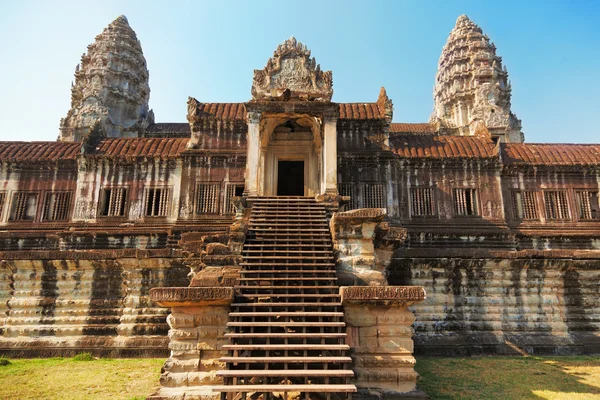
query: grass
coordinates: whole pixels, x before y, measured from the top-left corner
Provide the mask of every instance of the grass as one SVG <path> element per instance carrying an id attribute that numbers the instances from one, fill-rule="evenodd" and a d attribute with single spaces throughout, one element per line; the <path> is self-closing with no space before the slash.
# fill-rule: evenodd
<path id="1" fill-rule="evenodd" d="M 421 376 L 418 386 L 433 399 L 535 399 L 558 400 L 583 400 L 600 399 L 600 357 L 492 357 L 470 358 L 417 358 L 416 370 Z"/>
<path id="2" fill-rule="evenodd" d="M 159 385 L 160 369 L 166 359 L 95 359 L 88 354 L 83 353 L 73 358 L 27 359 L 11 359 L 9 365 L 0 366 L 0 399 L 42 399 L 89 400 L 93 399 L 142 400 L 147 396 L 155 392 Z"/>
<path id="3" fill-rule="evenodd" d="M 419 387 L 433 399 L 535 399 L 558 400 L 600 399 L 600 357 L 484 357 L 480 358 L 418 358 L 416 369 L 420 374 Z M 165 359 L 96 359 L 89 354 L 83 353 L 73 358 L 29 359 L 12 359 L 0 364 L 0 399 L 96 399 L 141 400 L 158 389 L 160 369 Z"/>

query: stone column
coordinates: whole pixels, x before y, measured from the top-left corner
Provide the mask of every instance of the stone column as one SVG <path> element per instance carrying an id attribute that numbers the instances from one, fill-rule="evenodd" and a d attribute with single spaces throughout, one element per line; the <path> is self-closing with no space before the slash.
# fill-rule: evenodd
<path id="1" fill-rule="evenodd" d="M 354 286 L 340 288 L 347 330 L 347 343 L 351 349 L 356 386 L 365 399 L 390 398 L 407 393 L 419 397 L 416 385 L 418 375 L 414 370 L 415 360 L 413 356 L 412 324 L 416 318 L 407 306 L 425 300 L 425 289 L 419 286 Z"/>
<path id="2" fill-rule="evenodd" d="M 321 187 L 324 194 L 338 195 L 337 178 L 337 117 L 324 117 L 324 134 L 323 157 L 323 166 L 322 183 Z"/>
<path id="3" fill-rule="evenodd" d="M 169 334 L 171 355 L 164 364 L 160 380 L 161 387 L 158 392 L 148 397 L 147 400 L 179 400 L 183 398 L 210 400 L 219 400 L 219 394 L 211 391 L 213 386 L 223 384 L 223 378 L 216 376 L 216 371 L 226 368 L 219 358 L 227 355 L 227 351 L 220 349 L 229 342 L 225 337 L 228 315 L 234 295 L 233 287 L 180 287 L 178 288 L 155 288 L 150 290 L 150 298 L 160 305 L 171 309 L 171 313 L 167 318 L 170 328 Z"/>
<path id="4" fill-rule="evenodd" d="M 246 170 L 244 196 L 258 196 L 258 174 L 260 146 L 260 113 L 256 112 L 248 112 L 247 116 L 248 122 L 247 145 L 247 151 Z"/>

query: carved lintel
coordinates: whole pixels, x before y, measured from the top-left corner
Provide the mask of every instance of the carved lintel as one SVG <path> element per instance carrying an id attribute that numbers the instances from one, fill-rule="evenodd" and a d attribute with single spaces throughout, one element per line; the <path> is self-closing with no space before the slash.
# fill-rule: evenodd
<path id="1" fill-rule="evenodd" d="M 340 294 L 344 305 L 356 304 L 373 305 L 407 305 L 422 301 L 426 298 L 425 288 L 421 286 L 353 286 L 351 287 L 340 287 Z"/>
<path id="2" fill-rule="evenodd" d="M 199 306 L 206 306 L 211 305 L 215 306 L 224 305 L 228 305 L 232 303 L 234 295 L 234 291 L 232 287 L 165 287 L 161 288 L 154 288 L 150 290 L 150 299 L 164 307 Z"/>
<path id="3" fill-rule="evenodd" d="M 356 223 L 369 222 L 379 222 L 383 221 L 386 215 L 386 208 L 363 208 L 359 209 L 336 213 L 335 218 L 340 221 L 356 221 Z"/>

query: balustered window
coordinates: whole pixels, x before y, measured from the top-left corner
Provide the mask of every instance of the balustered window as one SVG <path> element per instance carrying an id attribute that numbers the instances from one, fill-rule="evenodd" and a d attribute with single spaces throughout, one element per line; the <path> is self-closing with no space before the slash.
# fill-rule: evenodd
<path id="1" fill-rule="evenodd" d="M 434 198 L 434 188 L 428 187 L 414 187 L 410 189 L 410 200 L 411 216 L 433 216 L 436 214 Z"/>
<path id="2" fill-rule="evenodd" d="M 476 189 L 455 188 L 453 191 L 454 209 L 455 215 L 460 216 L 475 216 L 479 215 L 478 198 Z"/>
<path id="3" fill-rule="evenodd" d="M 11 207 L 10 220 L 17 221 L 33 221 L 36 215 L 37 207 L 38 193 L 18 192 L 14 193 Z"/>
<path id="4" fill-rule="evenodd" d="M 100 199 L 100 216 L 117 217 L 122 217 L 126 215 L 126 208 L 128 189 L 124 187 L 116 187 L 112 188 L 106 188 L 102 189 Z"/>
<path id="5" fill-rule="evenodd" d="M 6 200 L 6 193 L 4 192 L 0 192 L 0 220 L 1 220 L 3 213 Z"/>
<path id="6" fill-rule="evenodd" d="M 338 191 L 340 196 L 349 196 L 350 198 L 349 203 L 343 206 L 343 211 L 353 210 L 359 208 L 358 203 L 358 197 L 355 193 L 356 184 L 352 183 L 339 183 L 338 186 Z"/>
<path id="7" fill-rule="evenodd" d="M 164 217 L 169 216 L 169 213 L 171 201 L 171 188 L 145 188 L 144 215 L 146 217 Z"/>
<path id="8" fill-rule="evenodd" d="M 201 183 L 197 184 L 196 193 L 196 214 L 218 214 L 219 210 L 220 184 L 216 183 Z"/>
<path id="9" fill-rule="evenodd" d="M 576 192 L 579 212 L 579 220 L 591 220 L 600 218 L 600 211 L 599 204 L 598 191 L 590 191 L 585 190 Z"/>
<path id="10" fill-rule="evenodd" d="M 232 202 L 232 197 L 237 196 L 242 196 L 244 189 L 244 184 L 240 183 L 228 183 L 225 187 L 225 195 L 223 203 L 223 207 L 222 214 L 231 214 L 235 213 L 235 209 Z"/>
<path id="11" fill-rule="evenodd" d="M 383 190 L 383 184 L 365 184 L 363 187 L 363 208 L 385 208 Z"/>
<path id="12" fill-rule="evenodd" d="M 67 220 L 69 216 L 69 212 L 71 201 L 71 192 L 50 192 L 45 194 L 43 213 L 43 221 L 58 221 Z"/>
<path id="13" fill-rule="evenodd" d="M 513 207 L 513 211 L 516 218 L 523 220 L 535 220 L 539 219 L 536 198 L 536 192 L 532 191 L 514 191 L 512 194 Z"/>
<path id="14" fill-rule="evenodd" d="M 570 219 L 570 214 L 569 210 L 567 194 L 563 189 L 559 191 L 544 191 L 544 197 L 546 218 L 550 220 L 561 220 Z"/>

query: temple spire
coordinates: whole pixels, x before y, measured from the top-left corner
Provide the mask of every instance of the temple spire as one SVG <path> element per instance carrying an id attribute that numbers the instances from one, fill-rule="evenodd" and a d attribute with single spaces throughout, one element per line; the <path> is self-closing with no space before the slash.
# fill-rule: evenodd
<path id="1" fill-rule="evenodd" d="M 462 135 L 472 135 L 481 130 L 477 127 L 483 123 L 492 136 L 506 142 L 523 142 L 520 120 L 511 112 L 511 87 L 508 81 L 508 73 L 500 58 L 496 53 L 496 47 L 482 29 L 465 15 L 457 17 L 455 26 L 451 32 L 440 56 L 434 89 L 434 110 L 431 121 Z"/>
<path id="2" fill-rule="evenodd" d="M 148 73 L 140 42 L 125 16 L 121 15 L 108 25 L 89 47 L 87 53 L 83 54 L 75 72 L 75 80 L 71 90 L 71 108 L 60 124 L 60 141 L 80 141 L 94 127 L 101 130 L 109 137 L 137 136 L 140 129 L 147 125 L 150 116 L 148 104 L 149 98 Z"/>

